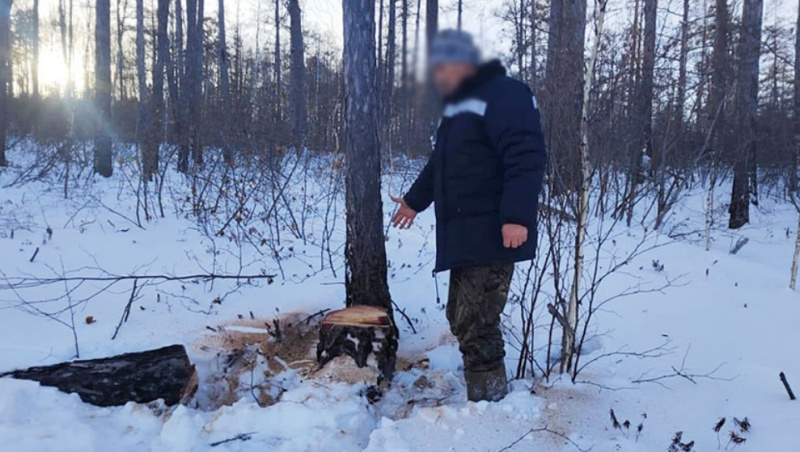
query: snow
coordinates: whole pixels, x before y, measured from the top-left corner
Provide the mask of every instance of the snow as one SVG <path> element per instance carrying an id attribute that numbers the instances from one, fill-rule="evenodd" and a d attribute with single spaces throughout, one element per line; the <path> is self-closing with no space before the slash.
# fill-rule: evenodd
<path id="1" fill-rule="evenodd" d="M 728 432 L 739 431 L 732 418 L 747 419 L 754 425 L 737 451 L 787 451 L 800 449 L 800 404 L 789 400 L 777 377 L 783 370 L 799 392 L 800 294 L 787 289 L 797 211 L 767 196 L 752 214 L 752 224 L 734 233 L 715 227 L 711 249 L 706 251 L 703 237 L 705 190 L 700 186 L 687 190 L 662 232 L 647 239 L 658 246 L 639 256 L 602 286 L 602 297 L 609 298 L 634 286 L 656 288 L 671 280 L 669 287 L 615 299 L 598 310 L 582 362 L 593 361 L 574 383 L 563 377 L 515 381 L 511 395 L 499 403 L 466 403 L 459 353 L 444 318 L 448 275 L 430 278 L 433 256 L 433 213 L 424 212 L 410 231 L 389 231 L 387 240 L 392 296 L 414 323 L 415 335 L 401 317 L 400 369 L 392 387 L 376 405 L 366 401 L 366 384 L 337 382 L 305 373 L 302 360 L 269 358 L 258 353 L 257 344 L 269 335 L 273 319 L 296 319 L 341 306 L 344 297 L 342 258 L 343 222 L 340 192 L 327 222 L 334 229 L 327 243 L 324 215 L 333 183 L 324 171 L 329 161 L 310 162 L 309 175 L 287 187 L 290 200 L 306 207 L 305 240 L 291 233 L 291 221 L 283 221 L 280 248 L 262 250 L 214 233 L 224 219 L 199 219 L 191 214 L 190 182 L 168 170 L 164 193 L 165 217 L 136 223 L 136 183 L 129 163 L 119 162 L 112 180 L 73 175 L 66 200 L 59 175 L 8 187 L 24 168 L 12 168 L 0 174 L 0 371 L 74 359 L 78 343 L 81 358 L 101 357 L 176 343 L 185 344 L 200 376 L 201 389 L 189 405 L 169 408 L 157 403 L 100 409 L 80 402 L 80 398 L 29 382 L 0 377 L 0 449 L 13 452 L 137 450 L 159 451 L 471 451 L 528 450 L 665 451 L 678 430 L 700 451 L 732 449 Z M 4 285 L 13 278 L 142 274 L 184 275 L 209 274 L 278 275 L 272 279 L 233 280 L 141 281 L 128 319 L 111 340 L 133 289 L 132 280 L 106 287 L 108 283 L 56 284 L 11 291 Z M 603 260 L 633 248 L 642 237 L 642 229 L 618 224 Z M 226 364 L 227 347 L 239 340 L 253 370 L 240 363 L 237 375 Z M 395 195 L 414 173 L 413 168 L 385 179 Z M 720 186 L 715 218 L 722 224 L 726 188 Z M 516 323 L 520 307 L 511 301 L 506 312 L 509 325 Z M 613 429 L 609 410 L 632 427 Z M 278 402 L 265 407 L 255 395 L 259 390 Z M 540 319 L 537 341 L 546 336 L 549 319 Z M 750 240 L 735 256 L 730 249 L 743 236 Z M 508 345 L 508 366 L 516 369 L 514 345 Z M 722 416 L 727 420 L 718 435 L 712 428 Z M 24 156 L 15 150 L 9 160 L 19 162 Z M 220 399 L 231 383 L 232 399 Z M 271 374 L 269 383 L 250 377 Z"/>

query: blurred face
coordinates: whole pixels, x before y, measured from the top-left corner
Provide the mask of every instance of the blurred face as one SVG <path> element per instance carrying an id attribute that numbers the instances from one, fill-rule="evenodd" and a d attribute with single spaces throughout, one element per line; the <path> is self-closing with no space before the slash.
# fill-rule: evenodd
<path id="1" fill-rule="evenodd" d="M 470 63 L 454 62 L 439 63 L 433 66 L 432 71 L 433 84 L 441 96 L 446 96 L 454 93 L 463 82 L 465 80 L 473 75 L 476 71 L 476 67 Z"/>

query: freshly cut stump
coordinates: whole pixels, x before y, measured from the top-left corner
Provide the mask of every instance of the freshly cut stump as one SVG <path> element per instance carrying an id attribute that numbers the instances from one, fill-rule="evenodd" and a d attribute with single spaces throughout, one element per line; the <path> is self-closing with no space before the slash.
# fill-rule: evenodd
<path id="1" fill-rule="evenodd" d="M 359 368 L 367 366 L 371 355 L 375 356 L 377 363 L 378 377 L 376 383 L 381 386 L 388 385 L 394 373 L 395 367 L 398 342 L 398 331 L 390 314 L 386 309 L 370 306 L 359 305 L 331 312 L 320 321 L 320 338 L 317 348 L 317 360 L 322 367 L 336 357 L 344 355 L 351 357 Z"/>
<path id="2" fill-rule="evenodd" d="M 129 402 L 146 403 L 163 398 L 167 406 L 187 401 L 193 396 L 198 384 L 195 367 L 190 361 L 183 345 L 173 345 L 160 349 L 126 354 L 101 359 L 83 360 L 10 372 L 0 376 L 10 376 L 14 378 L 36 381 L 45 386 L 55 387 L 64 392 L 77 393 L 84 402 L 99 406 L 119 406 Z"/>

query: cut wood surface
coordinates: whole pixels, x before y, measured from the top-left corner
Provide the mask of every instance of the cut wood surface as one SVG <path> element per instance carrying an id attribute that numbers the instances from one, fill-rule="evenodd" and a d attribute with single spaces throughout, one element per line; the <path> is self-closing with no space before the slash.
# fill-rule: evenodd
<path id="1" fill-rule="evenodd" d="M 352 307 L 330 312 L 322 319 L 321 324 L 323 327 L 336 325 L 343 326 L 368 327 L 388 327 L 393 324 L 386 309 L 372 306 L 359 305 Z"/>
<path id="2" fill-rule="evenodd" d="M 84 402 L 99 406 L 114 406 L 123 405 L 129 402 L 145 403 L 161 399 L 169 406 L 184 402 L 193 395 L 197 388 L 197 377 L 194 365 L 190 361 L 183 345 L 173 345 L 154 350 L 131 353 L 100 359 L 82 360 L 9 372 L 0 376 L 36 381 L 45 386 L 55 387 L 64 392 L 78 394 Z"/>

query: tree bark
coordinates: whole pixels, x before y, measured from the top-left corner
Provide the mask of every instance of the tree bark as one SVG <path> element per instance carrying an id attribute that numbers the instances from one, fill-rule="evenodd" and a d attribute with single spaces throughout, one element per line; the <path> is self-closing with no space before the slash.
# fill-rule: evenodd
<path id="1" fill-rule="evenodd" d="M 149 135 L 153 145 L 143 168 L 147 180 L 151 180 L 153 175 L 157 175 L 159 163 L 159 149 L 164 133 L 165 106 L 164 101 L 164 82 L 166 66 L 171 57 L 168 31 L 170 0 L 158 0 L 156 16 L 157 16 L 157 28 L 155 40 L 155 60 L 153 70 L 152 81 L 150 130 Z"/>
<path id="2" fill-rule="evenodd" d="M 307 144 L 308 127 L 306 66 L 304 57 L 305 51 L 302 22 L 302 15 L 299 0 L 289 0 L 288 7 L 290 19 L 291 65 L 291 84 L 292 124 L 295 146 L 298 151 L 302 150 Z"/>
<path id="3" fill-rule="evenodd" d="M 638 159 L 641 181 L 644 177 L 643 156 L 652 161 L 653 154 L 652 133 L 652 125 L 654 90 L 654 78 L 656 43 L 656 33 L 658 0 L 644 0 L 644 28 L 642 62 L 641 87 L 640 99 L 642 103 L 640 112 L 642 124 L 640 148 L 644 154 Z"/>
<path id="4" fill-rule="evenodd" d="M 580 351 L 576 349 L 576 333 L 578 329 L 580 292 L 582 283 L 585 260 L 584 250 L 587 231 L 589 212 L 589 198 L 591 186 L 592 169 L 589 160 L 589 125 L 588 104 L 594 80 L 594 72 L 600 44 L 603 34 L 606 8 L 608 0 L 600 0 L 597 6 L 596 21 L 594 28 L 594 39 L 584 77 L 581 108 L 579 158 L 581 175 L 580 184 L 577 188 L 578 194 L 578 202 L 574 257 L 573 279 L 570 291 L 566 315 L 569 328 L 564 328 L 562 339 L 562 358 L 560 368 L 561 372 L 572 372 L 574 377 L 577 373 L 577 360 L 580 355 Z"/>
<path id="5" fill-rule="evenodd" d="M 145 52 L 146 54 L 144 31 L 144 0 L 136 0 L 136 58 L 138 101 L 138 123 L 137 132 L 141 155 L 142 165 L 142 178 L 147 181 L 151 180 L 153 175 L 157 172 L 157 144 L 155 139 L 152 135 L 153 131 L 150 102 L 150 96 L 148 92 L 145 64 Z"/>
<path id="6" fill-rule="evenodd" d="M 224 161 L 229 165 L 233 165 L 233 156 L 231 147 L 229 144 L 230 118 L 234 113 L 231 109 L 230 80 L 229 69 L 229 60 L 226 31 L 225 16 L 225 4 L 224 0 L 218 0 L 218 66 L 220 82 L 220 109 L 222 113 L 219 117 L 220 121 L 217 126 L 219 130 L 220 140 L 220 145 L 222 149 Z"/>
<path id="7" fill-rule="evenodd" d="M 110 131 L 112 104 L 110 20 L 110 0 L 96 0 L 95 55 L 95 104 L 96 112 L 94 150 L 94 171 L 104 177 L 110 177 L 113 173 L 112 142 Z"/>
<path id="8" fill-rule="evenodd" d="M 346 185 L 347 230 L 346 245 L 347 276 L 346 280 L 347 306 L 360 305 L 377 306 L 391 310 L 391 300 L 388 289 L 386 255 L 383 228 L 383 215 L 381 195 L 380 164 L 378 130 L 378 107 L 376 82 L 374 2 L 370 0 L 343 0 L 345 38 L 344 43 L 345 110 L 346 115 L 344 145 L 347 166 Z"/>
<path id="9" fill-rule="evenodd" d="M 11 50 L 10 15 L 12 0 L 0 0 L 0 167 L 6 167 L 8 163 L 6 155 L 7 137 L 9 106 L 9 87 L 11 80 L 9 68 L 11 63 Z"/>
<path id="10" fill-rule="evenodd" d="M 790 191 L 795 194 L 800 190 L 800 184 L 798 181 L 798 167 L 800 164 L 800 1 L 798 1 L 798 11 L 796 23 L 795 34 L 794 76 L 793 85 L 793 108 L 794 120 L 793 124 L 794 130 L 794 147 L 792 155 L 792 166 L 790 176 Z"/>
<path id="11" fill-rule="evenodd" d="M 274 16 L 275 28 L 274 66 L 275 94 L 275 102 L 274 119 L 277 124 L 282 120 L 282 96 L 281 47 L 281 33 L 280 0 L 275 0 L 275 12 Z"/>
<path id="12" fill-rule="evenodd" d="M 734 176 L 730 207 L 729 228 L 734 229 L 740 228 L 749 222 L 749 206 L 751 201 L 756 202 L 754 194 L 755 182 L 756 130 L 756 117 L 758 105 L 759 73 L 759 65 L 763 8 L 763 0 L 745 0 L 743 4 L 742 23 L 738 49 L 737 83 L 736 88 L 737 132 L 738 140 L 741 144 L 734 153 Z"/>
<path id="13" fill-rule="evenodd" d="M 182 141 L 183 149 L 179 156 L 179 171 L 188 172 L 188 160 L 190 156 L 195 169 L 199 169 L 203 167 L 202 128 L 202 121 L 203 117 L 202 108 L 203 54 L 204 0 L 186 0 L 186 43 L 185 74 L 182 89 L 184 114 L 183 115 L 186 135 Z"/>
<path id="14" fill-rule="evenodd" d="M 182 345 L 174 345 L 155 350 L 127 354 L 101 359 L 76 361 L 49 366 L 31 368 L 0 375 L 20 379 L 36 381 L 45 386 L 55 387 L 64 392 L 78 394 L 82 401 L 99 406 L 120 406 L 129 402 L 146 403 L 161 399 L 169 406 L 189 400 L 197 388 L 197 374 Z"/>
<path id="15" fill-rule="evenodd" d="M 33 98 L 38 99 L 40 95 L 39 76 L 39 68 L 40 38 L 39 34 L 40 20 L 40 0 L 33 0 L 32 13 L 32 60 L 32 82 Z"/>
<path id="16" fill-rule="evenodd" d="M 344 145 L 346 164 L 346 212 L 347 220 L 345 253 L 346 267 L 345 285 L 347 309 L 329 315 L 327 324 L 323 321 L 317 353 L 318 361 L 323 364 L 337 356 L 344 354 L 351 356 L 360 368 L 367 364 L 366 357 L 374 351 L 374 344 L 378 339 L 376 326 L 386 329 L 378 355 L 380 375 L 378 383 L 389 383 L 395 368 L 398 331 L 393 322 L 391 297 L 388 288 L 381 191 L 379 141 L 379 111 L 375 43 L 375 0 L 342 0 L 344 17 L 344 56 L 345 118 Z"/>
<path id="17" fill-rule="evenodd" d="M 546 111 L 551 112 L 545 117 L 551 160 L 550 170 L 554 193 L 564 193 L 576 190 L 581 183 L 580 159 L 579 154 L 581 113 L 583 98 L 585 33 L 586 25 L 586 0 L 553 0 L 551 7 L 550 36 L 548 46 L 548 51 Z"/>
<path id="18" fill-rule="evenodd" d="M 426 58 L 430 53 L 432 44 L 438 31 L 438 27 L 439 5 L 438 0 L 426 0 Z M 427 111 L 428 115 L 427 120 L 427 131 L 428 136 L 432 136 L 435 132 L 438 117 L 440 112 L 438 95 L 435 90 L 433 84 L 429 82 L 426 86 L 427 88 L 427 98 L 428 106 Z"/>

